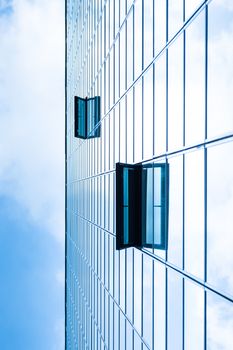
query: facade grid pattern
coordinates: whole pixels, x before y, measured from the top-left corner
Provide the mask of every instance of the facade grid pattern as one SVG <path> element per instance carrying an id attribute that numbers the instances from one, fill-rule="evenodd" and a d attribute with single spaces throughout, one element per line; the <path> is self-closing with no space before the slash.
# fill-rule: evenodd
<path id="1" fill-rule="evenodd" d="M 233 342 L 233 284 L 232 271 L 233 267 L 232 242 L 233 168 L 232 164 L 233 144 L 232 92 L 233 84 L 233 73 L 231 61 L 233 9 L 223 1 L 179 0 L 66 0 L 66 346 L 66 350 L 87 349 L 129 349 L 184 350 L 192 349 L 231 350 Z M 170 168 L 168 249 L 164 251 L 146 248 L 131 248 L 116 252 L 115 182 L 115 166 L 117 162 L 132 164 L 154 162 L 168 162 Z M 88 97 L 101 96 L 101 137 L 84 140 L 74 138 L 74 96 Z"/>

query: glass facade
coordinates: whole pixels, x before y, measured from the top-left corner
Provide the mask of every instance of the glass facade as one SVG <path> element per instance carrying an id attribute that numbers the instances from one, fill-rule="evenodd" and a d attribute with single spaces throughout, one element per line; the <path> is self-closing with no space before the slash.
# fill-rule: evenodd
<path id="1" fill-rule="evenodd" d="M 204 1 L 198 0 L 66 0 L 66 350 L 98 349 L 215 350 L 231 350 L 233 342 L 233 178 L 233 67 L 232 63 L 233 51 L 233 8 L 231 1 L 223 0 Z M 165 250 L 147 247 L 116 250 L 116 166 L 118 162 L 130 164 L 169 164 L 169 209 L 167 246 Z M 85 99 L 100 95 L 100 137 L 83 140 L 74 138 L 74 95 Z M 156 185 L 151 181 L 148 197 L 155 204 L 157 194 Z M 150 220 L 156 221 L 156 210 L 152 210 Z"/>

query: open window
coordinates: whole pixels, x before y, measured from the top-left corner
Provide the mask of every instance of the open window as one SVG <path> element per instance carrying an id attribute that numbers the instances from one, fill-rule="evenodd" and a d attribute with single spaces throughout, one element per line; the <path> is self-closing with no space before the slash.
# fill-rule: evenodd
<path id="1" fill-rule="evenodd" d="M 74 116 L 75 114 L 74 123 L 74 137 L 85 139 L 90 138 L 100 137 L 100 125 L 98 125 L 100 118 L 100 95 L 92 98 L 85 98 L 85 99 L 75 96 L 74 101 Z"/>
<path id="2" fill-rule="evenodd" d="M 116 249 L 122 249 L 134 246 L 137 247 L 145 247 L 166 250 L 168 239 L 168 204 L 169 182 L 169 163 L 162 163 L 133 165 L 118 163 L 116 165 Z"/>

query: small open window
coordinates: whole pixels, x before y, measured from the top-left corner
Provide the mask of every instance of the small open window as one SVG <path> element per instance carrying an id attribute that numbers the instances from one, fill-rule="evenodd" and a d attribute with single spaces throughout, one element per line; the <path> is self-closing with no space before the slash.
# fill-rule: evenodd
<path id="1" fill-rule="evenodd" d="M 168 232 L 168 198 L 169 176 L 169 167 L 168 163 L 160 163 L 141 165 L 133 165 L 118 163 L 116 165 L 116 249 L 121 249 L 134 246 L 137 247 L 144 247 L 167 250 Z"/>
<path id="2" fill-rule="evenodd" d="M 98 125 L 100 118 L 100 95 L 92 98 L 85 98 L 85 99 L 75 96 L 74 103 L 74 112 L 75 116 L 74 131 L 74 137 L 86 139 L 89 138 L 100 137 L 100 125 Z"/>

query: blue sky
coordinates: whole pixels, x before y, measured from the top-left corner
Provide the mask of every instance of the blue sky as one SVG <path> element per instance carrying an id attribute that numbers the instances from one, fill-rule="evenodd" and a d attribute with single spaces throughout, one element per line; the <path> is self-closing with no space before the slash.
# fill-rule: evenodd
<path id="1" fill-rule="evenodd" d="M 29 350 L 33 349 L 54 350 L 64 349 L 64 2 L 60 0 L 0 0 L 0 165 L 0 319 L 0 349 Z"/>

